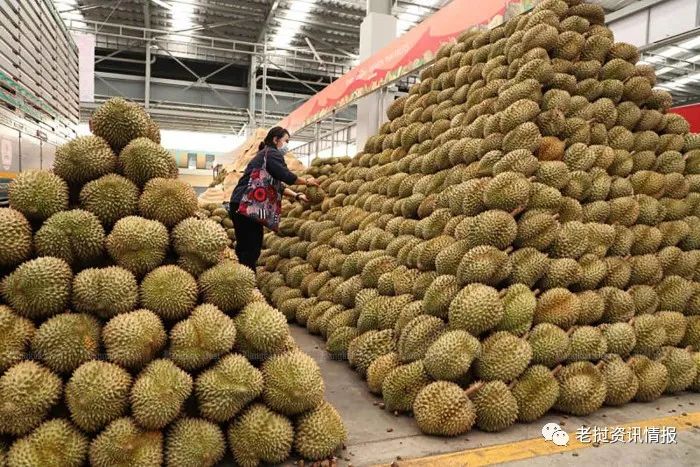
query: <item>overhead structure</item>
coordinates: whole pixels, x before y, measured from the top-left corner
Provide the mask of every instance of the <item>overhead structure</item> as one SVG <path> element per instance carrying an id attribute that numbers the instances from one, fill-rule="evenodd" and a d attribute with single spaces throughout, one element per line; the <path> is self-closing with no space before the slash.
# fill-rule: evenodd
<path id="1" fill-rule="evenodd" d="M 700 0 L 642 0 L 625 2 L 624 7 L 607 15 L 606 20 L 618 39 L 636 45 L 642 52 L 642 60 L 655 66 L 658 86 L 672 93 L 675 105 L 682 105 L 700 100 Z"/>
<path id="2" fill-rule="evenodd" d="M 397 20 L 391 13 L 392 0 L 367 0 L 367 15 L 361 26 L 360 45 L 360 60 L 365 61 L 391 43 L 397 37 Z M 357 131 L 356 140 L 359 145 L 363 145 L 367 138 L 372 135 L 383 121 L 385 111 L 395 96 L 385 93 L 377 93 L 361 99 L 357 105 Z"/>
<path id="3" fill-rule="evenodd" d="M 361 62 L 361 30 L 370 10 L 379 10 L 396 18 L 394 26 L 384 30 L 401 36 L 452 2 L 448 0 L 322 0 L 272 0 L 224 2 L 217 0 L 122 0 L 109 3 L 97 0 L 53 0 L 71 31 L 93 34 L 96 39 L 95 74 L 95 102 L 83 106 L 81 118 L 85 120 L 93 109 L 108 97 L 121 95 L 144 105 L 167 128 L 249 134 L 254 128 L 273 125 L 307 102 L 312 97 L 354 69 Z M 697 61 L 696 29 L 698 0 L 591 0 L 605 8 L 608 23 L 620 39 L 635 44 L 642 50 L 644 60 L 655 65 L 659 73 L 659 83 L 671 92 L 678 103 L 692 102 L 696 93 Z M 343 148 L 364 139 L 362 128 L 346 131 L 357 121 L 368 121 L 366 109 L 359 112 L 354 98 L 341 109 L 298 132 L 296 139 L 308 142 L 309 158 L 326 143 L 314 144 L 323 135 L 328 135 L 327 145 L 345 137 Z M 369 114 L 377 116 L 377 102 L 401 95 L 419 78 L 415 73 L 406 75 L 404 70 L 402 79 L 394 82 L 389 94 L 385 85 Z M 480 8 L 492 3 L 502 7 L 514 3 L 527 7 L 534 1 L 495 0 L 491 2 L 469 2 Z"/>
<path id="4" fill-rule="evenodd" d="M 96 68 L 95 103 L 84 107 L 83 118 L 108 97 L 122 95 L 147 107 L 165 128 L 207 129 L 213 131 L 239 132 L 276 122 L 328 84 L 350 70 L 358 61 L 360 26 L 365 16 L 366 0 L 277 0 L 224 2 L 212 0 L 123 0 L 112 2 L 93 0 L 53 0 L 70 30 L 96 35 Z M 397 19 L 399 31 L 406 31 L 445 4 L 446 0 L 392 1 L 391 12 Z M 337 116 L 340 123 L 346 124 L 356 119 L 355 108 Z M 302 138 L 311 139 L 314 133 L 308 131 Z"/>

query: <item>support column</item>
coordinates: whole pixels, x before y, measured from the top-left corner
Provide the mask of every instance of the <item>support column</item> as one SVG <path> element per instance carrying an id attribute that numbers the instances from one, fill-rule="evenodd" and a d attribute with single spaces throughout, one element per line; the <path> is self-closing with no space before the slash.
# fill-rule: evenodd
<path id="1" fill-rule="evenodd" d="M 331 136 L 331 152 L 330 157 L 336 156 L 335 155 L 336 131 L 336 111 L 334 110 L 332 114 L 332 125 Z"/>
<path id="2" fill-rule="evenodd" d="M 248 137 L 256 131 L 256 95 L 257 81 L 256 77 L 257 69 L 257 60 L 255 55 L 252 55 L 250 62 L 250 70 L 248 82 L 248 107 L 249 119 L 246 132 Z"/>
<path id="3" fill-rule="evenodd" d="M 318 158 L 320 149 L 319 147 L 320 143 L 320 131 L 321 123 L 320 121 L 315 124 L 315 138 L 314 136 L 315 142 L 315 158 Z"/>
<path id="4" fill-rule="evenodd" d="M 144 106 L 147 111 L 150 107 L 150 98 L 151 64 L 151 40 L 147 41 L 146 50 L 145 76 L 144 102 Z"/>
<path id="5" fill-rule="evenodd" d="M 392 0 L 367 0 L 367 15 L 361 24 L 360 35 L 360 51 L 359 55 L 360 61 L 365 60 L 390 43 L 397 36 L 397 19 L 391 15 L 392 5 Z M 378 131 L 379 127 L 386 119 L 384 112 L 379 116 L 379 112 L 387 108 L 393 98 L 393 94 L 376 92 L 371 95 L 358 100 L 356 144 L 358 152 L 362 150 L 367 139 Z"/>
<path id="6" fill-rule="evenodd" d="M 262 115 L 261 118 L 262 122 L 261 125 L 263 128 L 267 128 L 267 93 L 268 59 L 268 55 L 267 43 L 264 44 L 264 49 L 262 67 L 262 101 L 261 103 L 262 107 L 261 111 Z"/>
<path id="7" fill-rule="evenodd" d="M 151 60 L 151 33 L 147 31 L 146 35 L 147 39 L 146 43 L 145 66 L 144 106 L 146 110 L 150 109 L 150 104 Z M 150 16 L 150 2 L 144 2 L 144 24 L 147 29 L 150 29 L 151 25 Z"/>

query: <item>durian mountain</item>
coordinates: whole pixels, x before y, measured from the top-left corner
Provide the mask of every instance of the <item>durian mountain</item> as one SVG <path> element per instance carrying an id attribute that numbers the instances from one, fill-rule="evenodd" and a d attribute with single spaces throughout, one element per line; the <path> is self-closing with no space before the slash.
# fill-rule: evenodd
<path id="1" fill-rule="evenodd" d="M 338 411 L 324 400 L 325 386 L 318 365 L 295 345 L 284 314 L 268 304 L 256 286 L 254 273 L 237 262 L 232 246 L 231 222 L 222 206 L 199 208 L 193 188 L 178 179 L 175 161 L 161 145 L 159 128 L 139 106 L 116 97 L 99 107 L 91 118 L 92 135 L 78 138 L 58 148 L 54 171 L 22 171 L 9 187 L 9 208 L 0 208 L 0 452 L 1 466 L 212 466 L 227 458 L 242 466 L 283 463 L 292 455 L 315 462 L 331 457 L 347 437 Z"/>
<path id="2" fill-rule="evenodd" d="M 326 339 L 326 350 L 336 358 L 345 358 L 390 411 L 412 414 L 423 432 L 454 437 L 474 427 L 487 431 L 504 430 L 516 422 L 533 422 L 551 410 L 585 417 L 605 405 L 621 405 L 700 388 L 700 139 L 681 116 L 671 113 L 672 96 L 657 86 L 653 67 L 641 62 L 637 47 L 614 40 L 601 7 L 576 0 L 543 0 L 531 11 L 490 30 L 476 29 L 464 32 L 456 42 L 445 46 L 406 96 L 396 99 L 387 111 L 388 120 L 355 157 L 315 160 L 307 172 L 322 182 L 311 208 L 287 203 L 279 235 L 267 234 L 257 278 L 263 293 L 285 316 Z"/>

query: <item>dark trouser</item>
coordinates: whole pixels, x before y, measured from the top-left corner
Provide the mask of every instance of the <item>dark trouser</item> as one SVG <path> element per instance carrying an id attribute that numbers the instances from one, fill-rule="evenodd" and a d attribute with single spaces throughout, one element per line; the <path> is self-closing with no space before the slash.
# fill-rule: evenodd
<path id="1" fill-rule="evenodd" d="M 255 221 L 237 212 L 239 205 L 237 202 L 230 204 L 230 213 L 234 226 L 236 238 L 236 243 L 235 250 L 240 263 L 250 268 L 255 272 L 256 268 L 256 264 L 261 252 L 263 241 L 263 226 Z"/>

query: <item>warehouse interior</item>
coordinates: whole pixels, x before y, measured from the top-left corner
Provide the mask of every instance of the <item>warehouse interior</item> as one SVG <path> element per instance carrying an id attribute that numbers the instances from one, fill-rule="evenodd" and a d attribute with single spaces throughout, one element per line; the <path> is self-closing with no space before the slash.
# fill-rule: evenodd
<path id="1" fill-rule="evenodd" d="M 241 466 L 274 465 L 423 467 L 502 465 L 695 466 L 700 449 L 700 0 L 109 0 L 0 0 L 0 466 Z"/>

